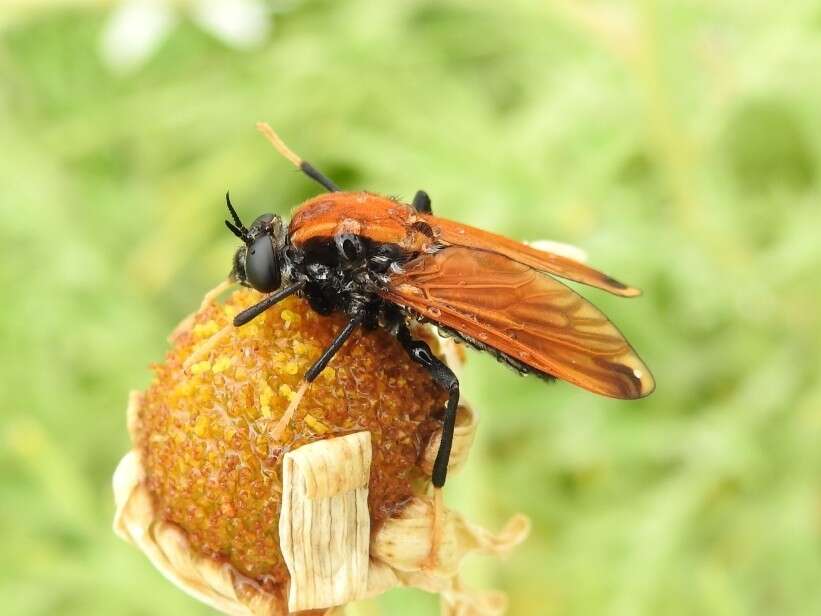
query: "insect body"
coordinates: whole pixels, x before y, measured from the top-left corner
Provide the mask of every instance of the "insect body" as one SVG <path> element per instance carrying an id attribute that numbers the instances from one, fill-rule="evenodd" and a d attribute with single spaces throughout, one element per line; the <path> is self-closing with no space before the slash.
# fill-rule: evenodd
<path id="1" fill-rule="evenodd" d="M 233 279 L 270 295 L 235 318 L 235 325 L 242 325 L 290 294 L 301 294 L 320 315 L 344 310 L 349 320 L 304 377 L 307 383 L 315 379 L 357 327 L 383 327 L 395 335 L 413 360 L 425 367 L 437 383 L 448 391 L 449 397 L 444 416 L 443 435 L 432 476 L 434 487 L 441 487 L 445 482 L 459 396 L 459 384 L 453 372 L 431 352 L 426 343 L 413 339 L 408 326 L 411 319 L 427 321 L 525 373 L 565 380 L 593 392 L 614 398 L 633 399 L 648 395 L 654 388 L 653 376 L 621 334 L 598 309 L 552 276 L 580 282 L 627 298 L 640 292 L 574 260 L 540 250 L 485 231 L 433 216 L 428 195 L 419 190 L 411 205 L 366 192 L 341 192 L 330 180 L 294 155 L 269 128 L 268 136 L 286 157 L 330 191 L 306 202 L 295 210 L 289 225 L 273 213 L 261 216 L 247 229 L 227 201 L 233 220 L 225 223 L 244 243 L 234 256 Z"/>

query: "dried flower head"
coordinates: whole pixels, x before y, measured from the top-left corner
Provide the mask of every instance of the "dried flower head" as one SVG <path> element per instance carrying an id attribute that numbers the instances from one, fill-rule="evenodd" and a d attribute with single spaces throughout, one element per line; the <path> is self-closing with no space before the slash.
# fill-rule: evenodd
<path id="1" fill-rule="evenodd" d="M 447 605 L 475 604 L 476 597 L 462 590 L 455 575 L 467 551 L 503 552 L 523 539 L 528 524 L 520 517 L 498 538 L 464 521 L 457 513 L 445 512 L 440 530 L 432 532 L 433 502 L 425 493 L 441 430 L 435 412 L 442 407 L 446 396 L 385 331 L 358 332 L 299 401 L 293 416 L 281 419 L 297 393 L 300 378 L 343 324 L 342 317 L 319 317 L 302 299 L 289 298 L 241 329 L 231 326 L 233 316 L 259 299 L 258 293 L 242 288 L 220 305 L 207 297 L 199 311 L 184 321 L 171 337 L 172 346 L 163 363 L 154 366 L 155 380 L 145 393 L 131 395 L 128 426 L 135 446 L 115 474 L 116 532 L 139 546 L 168 577 L 193 595 L 229 614 L 283 614 L 291 611 L 330 607 L 405 583 L 441 593 Z M 475 430 L 475 415 L 466 406 L 461 409 L 451 462 L 453 470 L 464 464 Z M 453 361 L 454 350 L 427 333 L 434 350 Z M 480 610 L 466 613 L 498 613 L 498 596 Z"/>

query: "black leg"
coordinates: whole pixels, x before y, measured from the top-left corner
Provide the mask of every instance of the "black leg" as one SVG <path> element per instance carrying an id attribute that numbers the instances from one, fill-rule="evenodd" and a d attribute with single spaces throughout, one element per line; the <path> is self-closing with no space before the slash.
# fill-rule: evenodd
<path id="1" fill-rule="evenodd" d="M 460 392 L 458 379 L 449 367 L 434 355 L 427 344 L 412 338 L 407 327 L 402 324 L 397 334 L 397 338 L 408 353 L 412 360 L 421 365 L 428 371 L 436 383 L 448 391 L 448 399 L 444 417 L 441 443 L 434 463 L 432 475 L 432 482 L 435 488 L 441 488 L 446 480 L 448 465 L 453 439 Z"/>
<path id="2" fill-rule="evenodd" d="M 281 154 L 310 178 L 317 182 L 331 192 L 336 192 L 340 190 L 338 186 L 318 170 L 287 147 L 287 146 L 271 127 L 265 123 L 258 123 L 257 128 L 272 144 L 277 150 Z"/>
<path id="3" fill-rule="evenodd" d="M 431 214 L 432 212 L 431 200 L 428 194 L 422 190 L 418 190 L 413 199 L 412 204 L 416 211 L 422 213 Z"/>
<path id="4" fill-rule="evenodd" d="M 304 380 L 309 383 L 316 379 L 340 349 L 353 332 L 362 322 L 365 316 L 364 310 L 353 316 L 337 335 L 320 357 L 306 372 L 304 376 Z"/>
<path id="5" fill-rule="evenodd" d="M 303 160 L 300 164 L 299 167 L 302 172 L 310 178 L 316 181 L 330 192 L 336 192 L 340 191 L 339 187 L 332 181 L 309 163 Z"/>
<path id="6" fill-rule="evenodd" d="M 302 289 L 305 285 L 305 281 L 300 281 L 277 291 L 266 297 L 261 301 L 236 315 L 233 321 L 234 326 L 241 326 L 249 322 L 280 301 Z"/>

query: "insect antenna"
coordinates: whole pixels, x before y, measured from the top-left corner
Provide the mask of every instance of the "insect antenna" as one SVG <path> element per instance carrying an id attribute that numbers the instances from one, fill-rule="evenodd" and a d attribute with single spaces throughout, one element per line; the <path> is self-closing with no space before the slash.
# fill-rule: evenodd
<path id="1" fill-rule="evenodd" d="M 226 192 L 226 203 L 229 211 L 235 223 L 225 220 L 225 223 L 228 229 L 235 235 L 247 244 L 250 242 L 250 234 L 248 230 L 244 225 L 239 217 L 230 200 L 229 192 Z"/>
<path id="2" fill-rule="evenodd" d="M 306 161 L 300 158 L 297 154 L 290 150 L 277 133 L 273 130 L 269 124 L 260 121 L 256 126 L 259 131 L 275 148 L 279 153 L 293 164 L 307 176 L 317 182 L 330 192 L 337 192 L 341 190 L 335 183 Z"/>

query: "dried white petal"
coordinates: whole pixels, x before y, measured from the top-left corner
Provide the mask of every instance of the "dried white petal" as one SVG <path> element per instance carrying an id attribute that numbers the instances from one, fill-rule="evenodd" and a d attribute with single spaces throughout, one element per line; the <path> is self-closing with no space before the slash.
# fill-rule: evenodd
<path id="1" fill-rule="evenodd" d="M 280 547 L 290 574 L 289 611 L 296 611 L 337 606 L 366 596 L 368 589 L 368 565 L 370 530 L 370 520 L 367 502 L 371 460 L 371 439 L 369 431 L 311 443 L 286 454 L 283 460 L 283 493 L 279 525 Z"/>
<path id="2" fill-rule="evenodd" d="M 142 405 L 143 396 L 142 392 L 133 389 L 129 394 L 127 411 L 126 412 L 127 428 L 130 434 L 134 435 L 138 419 L 138 414 L 141 403 Z"/>
<path id="3" fill-rule="evenodd" d="M 131 533 L 129 529 L 130 520 L 125 515 L 126 507 L 132 495 L 144 479 L 143 469 L 138 454 L 134 451 L 130 451 L 125 455 L 116 468 L 112 481 L 115 501 L 115 515 L 113 525 L 113 530 L 121 539 L 131 542 Z"/>
<path id="4" fill-rule="evenodd" d="M 400 572 L 411 572 L 422 571 L 429 560 L 433 537 L 434 504 L 430 497 L 414 497 L 396 517 L 386 520 L 371 540 L 371 556 L 389 565 Z M 436 567 L 432 570 L 425 570 L 426 574 L 436 577 L 450 578 L 456 575 L 463 560 L 468 554 L 474 552 L 499 556 L 503 556 L 527 537 L 531 526 L 528 518 L 522 515 L 513 516 L 500 533 L 495 534 L 465 520 L 459 513 L 445 509 L 442 523 L 442 532 L 435 559 Z"/>
<path id="5" fill-rule="evenodd" d="M 462 588 L 457 579 L 453 589 L 441 591 L 442 616 L 500 616 L 505 613 L 508 604 L 506 594 L 495 591 L 484 591 L 478 592 Z"/>
<path id="6" fill-rule="evenodd" d="M 542 251 L 552 253 L 585 264 L 588 260 L 588 255 L 584 250 L 574 245 L 566 243 L 550 240 L 537 240 L 530 242 L 526 242 L 527 245 Z"/>
<path id="7" fill-rule="evenodd" d="M 384 562 L 374 559 L 370 559 L 368 571 L 368 579 L 367 592 L 362 598 L 377 596 L 391 589 L 401 585 L 397 572 Z"/>
<path id="8" fill-rule="evenodd" d="M 457 418 L 452 447 L 448 465 L 448 475 L 459 472 L 464 467 L 475 436 L 478 418 L 470 408 L 464 405 L 460 405 L 457 412 Z M 441 443 L 442 429 L 440 428 L 431 435 L 419 463 L 421 468 L 429 477 L 432 473 L 433 465 Z"/>

